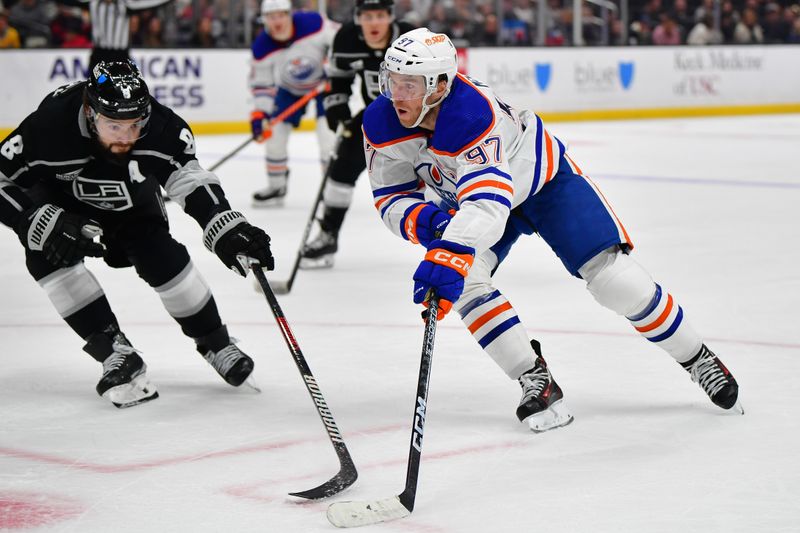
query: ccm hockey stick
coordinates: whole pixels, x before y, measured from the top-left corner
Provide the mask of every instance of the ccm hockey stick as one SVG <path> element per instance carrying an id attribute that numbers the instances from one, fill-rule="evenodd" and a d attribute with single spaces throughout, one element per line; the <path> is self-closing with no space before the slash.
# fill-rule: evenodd
<path id="1" fill-rule="evenodd" d="M 348 501 L 332 503 L 328 508 L 327 517 L 330 523 L 337 527 L 346 528 L 375 524 L 409 516 L 414 508 L 419 472 L 431 368 L 439 302 L 438 296 L 434 295 L 430 298 L 428 315 L 426 321 L 417 389 L 409 452 L 405 489 L 399 495 L 383 499 L 367 501 Z"/>
<path id="2" fill-rule="evenodd" d="M 266 130 L 261 138 L 255 139 L 251 136 L 214 164 L 207 171 L 213 172 L 224 163 L 233 157 L 255 140 L 260 143 L 264 142 L 272 136 L 271 127 L 284 121 L 290 116 L 302 108 L 312 99 L 318 96 L 320 93 L 325 91 L 327 86 L 324 82 L 301 97 L 270 121 L 270 128 Z"/>
<path id="3" fill-rule="evenodd" d="M 278 281 L 273 283 L 273 289 L 276 294 L 288 294 L 291 290 L 301 262 L 303 250 L 311 232 L 318 209 L 323 197 L 325 186 L 330 176 L 334 163 L 338 156 L 339 148 L 343 139 L 351 135 L 350 130 L 346 126 L 341 126 L 337 132 L 336 141 L 326 168 L 326 171 L 320 184 L 317 196 L 311 210 L 311 213 L 303 233 L 293 266 L 288 280 L 284 281 Z"/>
<path id="4" fill-rule="evenodd" d="M 250 259 L 249 265 L 261 287 L 283 336 L 315 405 L 339 460 L 340 470 L 334 477 L 322 484 L 306 491 L 290 493 L 290 495 L 313 500 L 328 497 L 338 493 L 352 485 L 356 480 L 358 476 L 356 468 L 330 410 L 290 328 L 288 323 L 259 263 Z"/>

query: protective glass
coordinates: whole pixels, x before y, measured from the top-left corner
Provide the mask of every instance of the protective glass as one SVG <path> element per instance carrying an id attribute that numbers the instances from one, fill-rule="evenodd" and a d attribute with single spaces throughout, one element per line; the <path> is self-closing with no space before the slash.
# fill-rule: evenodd
<path id="1" fill-rule="evenodd" d="M 94 121 L 97 132 L 102 138 L 110 141 L 131 142 L 135 141 L 143 137 L 146 132 L 146 127 L 149 120 L 149 116 L 138 120 L 115 120 L 100 114 L 94 114 Z"/>
<path id="2" fill-rule="evenodd" d="M 421 75 L 409 75 L 399 74 L 391 71 L 386 68 L 384 63 L 382 63 L 379 75 L 379 86 L 381 94 L 393 101 L 404 101 L 420 99 L 425 97 L 427 92 L 427 87 L 425 77 Z"/>

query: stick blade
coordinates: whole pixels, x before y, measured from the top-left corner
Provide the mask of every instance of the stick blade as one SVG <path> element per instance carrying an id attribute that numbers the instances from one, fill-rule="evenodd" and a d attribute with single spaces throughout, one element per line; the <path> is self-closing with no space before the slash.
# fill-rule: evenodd
<path id="1" fill-rule="evenodd" d="M 290 288 L 287 281 L 272 281 L 270 285 L 274 293 L 280 295 L 285 295 L 290 292 Z"/>
<path id="2" fill-rule="evenodd" d="M 394 496 L 383 500 L 361 501 L 349 501 L 332 503 L 328 508 L 326 515 L 331 524 L 340 528 L 348 528 L 365 526 L 398 519 L 409 516 L 412 512 L 402 504 L 398 496 Z"/>
<path id="3" fill-rule="evenodd" d="M 326 498 L 332 496 L 341 492 L 352 485 L 356 481 L 358 476 L 354 465 L 346 465 L 331 479 L 319 486 L 305 491 L 289 493 L 292 496 L 307 499 L 314 500 Z"/>

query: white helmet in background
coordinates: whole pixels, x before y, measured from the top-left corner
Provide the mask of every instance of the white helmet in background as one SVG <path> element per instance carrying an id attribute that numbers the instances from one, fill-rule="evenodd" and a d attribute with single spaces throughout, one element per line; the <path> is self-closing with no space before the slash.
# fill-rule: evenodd
<path id="1" fill-rule="evenodd" d="M 418 98 L 424 94 L 422 110 L 417 120 L 411 127 L 417 127 L 430 109 L 442 102 L 449 92 L 457 73 L 457 58 L 456 49 L 447 35 L 440 33 L 433 33 L 427 28 L 418 28 L 402 35 L 395 40 L 386 51 L 379 78 L 380 89 L 382 94 L 391 100 L 406 100 Z M 407 77 L 421 77 L 420 90 L 415 92 L 411 84 L 398 85 L 395 81 L 398 77 L 391 74 Z M 442 97 L 434 103 L 428 104 L 426 99 L 437 90 L 440 77 L 446 77 L 446 88 Z"/>
<path id="2" fill-rule="evenodd" d="M 291 11 L 292 7 L 291 0 L 262 0 L 261 7 L 261 13 L 263 14 L 280 11 Z"/>

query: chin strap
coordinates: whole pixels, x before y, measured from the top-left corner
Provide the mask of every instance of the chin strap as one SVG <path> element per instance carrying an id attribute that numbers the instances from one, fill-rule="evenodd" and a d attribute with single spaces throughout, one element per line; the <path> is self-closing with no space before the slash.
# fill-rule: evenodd
<path id="1" fill-rule="evenodd" d="M 429 111 L 433 108 L 437 106 L 442 103 L 449 93 L 450 88 L 448 87 L 445 91 L 441 98 L 434 103 L 430 104 L 425 103 L 432 92 L 426 92 L 423 102 L 422 108 L 418 118 L 411 126 L 411 128 L 417 127 L 422 122 Z"/>

